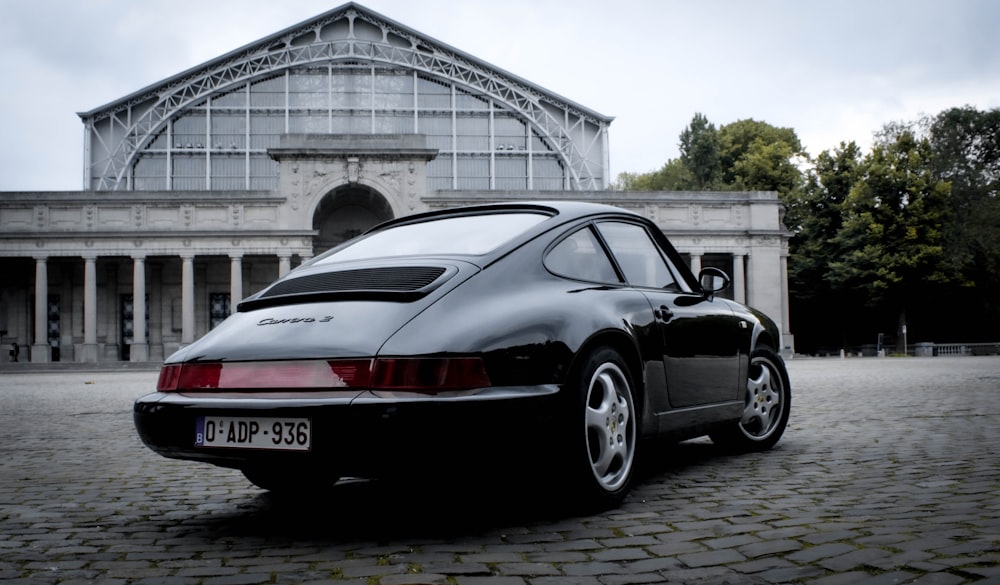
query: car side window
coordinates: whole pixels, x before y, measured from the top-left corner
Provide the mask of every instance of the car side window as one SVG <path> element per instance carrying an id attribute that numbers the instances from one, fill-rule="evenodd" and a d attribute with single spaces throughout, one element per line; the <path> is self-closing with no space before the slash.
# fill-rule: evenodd
<path id="1" fill-rule="evenodd" d="M 630 223 L 608 221 L 599 223 L 598 228 L 629 283 L 634 286 L 662 289 L 680 289 L 670 268 L 656 244 L 642 226 Z"/>
<path id="2" fill-rule="evenodd" d="M 590 228 L 584 228 L 575 232 L 550 250 L 545 259 L 545 265 L 549 270 L 558 275 L 579 280 L 606 283 L 621 283 L 611 262 L 598 240 Z"/>

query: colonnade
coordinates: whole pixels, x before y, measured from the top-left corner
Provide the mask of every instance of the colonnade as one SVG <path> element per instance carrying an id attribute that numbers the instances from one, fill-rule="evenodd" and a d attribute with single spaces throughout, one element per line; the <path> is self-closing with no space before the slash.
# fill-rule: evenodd
<path id="1" fill-rule="evenodd" d="M 746 254 L 734 253 L 732 256 L 732 264 L 731 268 L 725 271 L 732 276 L 733 300 L 742 303 L 747 303 L 748 298 L 746 278 L 747 266 L 750 256 Z M 696 276 L 702 270 L 702 258 L 704 254 L 700 252 L 693 252 L 685 254 L 690 257 L 690 269 Z"/>
<path id="2" fill-rule="evenodd" d="M 97 263 L 99 258 L 122 257 L 115 254 L 88 253 L 81 256 L 84 268 L 82 319 L 83 323 L 82 343 L 74 360 L 81 362 L 100 362 L 98 335 L 98 284 Z M 34 298 L 33 335 L 31 362 L 48 362 L 53 359 L 49 341 L 49 260 L 55 258 L 64 259 L 65 255 L 34 255 Z M 132 262 L 132 331 L 132 339 L 129 350 L 129 361 L 141 362 L 150 361 L 150 355 L 145 316 L 147 312 L 147 260 L 154 255 L 144 252 L 134 252 L 130 255 Z M 196 254 L 192 252 L 175 255 L 155 255 L 157 259 L 180 257 L 181 268 L 181 319 L 180 346 L 188 344 L 196 340 L 195 263 Z M 244 252 L 240 250 L 229 251 L 229 285 L 230 311 L 235 310 L 236 303 L 245 297 L 244 284 Z M 282 276 L 291 270 L 293 253 L 280 251 L 276 255 L 278 268 L 276 276 Z"/>

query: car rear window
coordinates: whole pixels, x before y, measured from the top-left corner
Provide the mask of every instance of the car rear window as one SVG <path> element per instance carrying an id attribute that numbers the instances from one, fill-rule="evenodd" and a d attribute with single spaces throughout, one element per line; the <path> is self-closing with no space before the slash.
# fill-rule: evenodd
<path id="1" fill-rule="evenodd" d="M 490 252 L 548 218 L 547 214 L 535 213 L 496 213 L 490 214 L 454 216 L 412 224 L 405 224 L 372 234 L 356 241 L 343 248 L 317 259 L 318 264 L 324 263 L 385 257 L 446 254 L 473 255 L 482 255 Z"/>

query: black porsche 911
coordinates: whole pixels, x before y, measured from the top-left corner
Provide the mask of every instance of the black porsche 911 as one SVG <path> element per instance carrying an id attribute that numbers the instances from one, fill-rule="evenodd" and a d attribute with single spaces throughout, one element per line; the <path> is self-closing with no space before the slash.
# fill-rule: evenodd
<path id="1" fill-rule="evenodd" d="M 156 390 L 134 404 L 134 421 L 142 441 L 160 455 L 240 469 L 250 481 L 263 489 L 294 492 L 332 484 L 341 477 L 374 477 L 444 466 L 459 474 L 477 464 L 503 475 L 501 458 L 545 467 L 582 501 L 617 505 L 630 488 L 641 438 L 662 435 L 681 440 L 709 434 L 714 442 L 739 451 L 767 450 L 779 440 L 788 422 L 791 392 L 774 323 L 760 312 L 715 295 L 731 283 L 724 272 L 708 267 L 696 279 L 657 226 L 635 212 L 584 202 L 494 204 L 432 212 L 394 219 L 316 257 L 238 305 L 238 311 L 204 337 L 171 356 L 162 367 Z"/>

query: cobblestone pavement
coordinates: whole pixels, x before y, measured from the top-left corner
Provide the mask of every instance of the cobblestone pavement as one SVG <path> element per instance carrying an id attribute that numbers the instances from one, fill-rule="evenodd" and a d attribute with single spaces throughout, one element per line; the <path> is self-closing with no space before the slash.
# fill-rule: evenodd
<path id="1" fill-rule="evenodd" d="M 234 585 L 264 583 L 307 583 L 506 585 L 670 583 L 805 583 L 817 585 L 910 583 L 928 585 L 1000 582 L 1000 357 L 881 359 L 797 359 L 789 362 L 794 394 L 792 421 L 783 441 L 770 453 L 734 457 L 721 454 L 706 440 L 650 448 L 639 484 L 621 508 L 593 515 L 563 514 L 529 497 L 456 486 L 423 487 L 353 483 L 338 485 L 323 500 L 281 501 L 249 485 L 238 472 L 161 458 L 143 448 L 132 430 L 131 401 L 155 384 L 156 372 L 0 373 L 0 581 L 7 583 L 105 583 Z M 511 465 L 501 470 L 516 479 L 523 470 Z"/>

